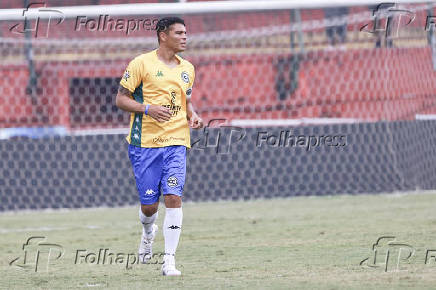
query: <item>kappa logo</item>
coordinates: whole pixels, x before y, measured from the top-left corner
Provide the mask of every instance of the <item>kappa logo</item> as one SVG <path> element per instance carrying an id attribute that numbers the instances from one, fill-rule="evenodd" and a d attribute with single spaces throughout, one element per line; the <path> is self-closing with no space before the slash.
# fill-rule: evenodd
<path id="1" fill-rule="evenodd" d="M 178 185 L 178 181 L 176 177 L 174 176 L 172 176 L 168 178 L 167 183 L 169 187 L 176 187 Z"/>
<path id="2" fill-rule="evenodd" d="M 146 191 L 146 195 L 151 195 L 155 192 L 151 189 L 149 189 Z"/>
<path id="3" fill-rule="evenodd" d="M 180 227 L 175 225 L 172 225 L 167 228 L 171 229 L 180 229 Z"/>
<path id="4" fill-rule="evenodd" d="M 189 83 L 189 76 L 186 72 L 182 72 L 181 75 L 182 80 L 186 83 Z"/>
<path id="5" fill-rule="evenodd" d="M 158 70 L 155 76 L 158 77 L 163 77 L 164 76 L 162 71 Z"/>

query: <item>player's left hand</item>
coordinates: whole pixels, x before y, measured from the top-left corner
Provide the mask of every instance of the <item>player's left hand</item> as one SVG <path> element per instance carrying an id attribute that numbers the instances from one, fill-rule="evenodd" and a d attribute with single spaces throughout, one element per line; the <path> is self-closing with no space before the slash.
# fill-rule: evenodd
<path id="1" fill-rule="evenodd" d="M 198 115 L 194 113 L 189 120 L 189 126 L 194 129 L 198 129 L 203 127 L 204 126 L 203 121 Z"/>

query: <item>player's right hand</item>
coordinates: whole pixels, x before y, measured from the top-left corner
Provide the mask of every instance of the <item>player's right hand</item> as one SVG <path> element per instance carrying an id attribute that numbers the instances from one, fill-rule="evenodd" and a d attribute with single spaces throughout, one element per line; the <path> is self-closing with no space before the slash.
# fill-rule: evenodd
<path id="1" fill-rule="evenodd" d="M 159 122 L 164 122 L 170 120 L 172 114 L 170 109 L 166 107 L 158 105 L 150 105 L 149 109 L 148 110 L 148 115 L 150 116 Z"/>

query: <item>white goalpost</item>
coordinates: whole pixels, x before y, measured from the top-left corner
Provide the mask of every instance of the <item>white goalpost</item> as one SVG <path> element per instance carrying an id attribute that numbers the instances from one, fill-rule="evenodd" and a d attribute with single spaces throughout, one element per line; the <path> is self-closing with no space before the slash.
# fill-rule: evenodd
<path id="1" fill-rule="evenodd" d="M 181 14 L 185 15 L 215 13 L 226 13 L 249 12 L 300 9 L 314 9 L 345 6 L 349 7 L 358 6 L 379 5 L 381 1 L 373 0 L 313 0 L 309 1 L 287 0 L 272 0 L 268 1 L 262 0 L 241 0 L 239 1 L 231 1 L 193 2 L 185 1 L 177 3 L 160 3 L 126 4 L 98 5 L 51 7 L 45 10 L 46 12 L 60 11 L 65 19 L 75 18 L 79 15 L 96 16 L 107 14 L 120 16 Z M 23 16 L 23 9 L 0 9 L 0 20 L 22 20 Z M 31 8 L 26 11 L 26 16 L 30 19 L 36 18 L 45 19 L 51 18 L 50 13 L 45 13 L 41 14 L 40 8 Z M 401 4 L 426 3 L 434 3 L 436 1 L 408 0 L 398 0 L 394 3 Z"/>

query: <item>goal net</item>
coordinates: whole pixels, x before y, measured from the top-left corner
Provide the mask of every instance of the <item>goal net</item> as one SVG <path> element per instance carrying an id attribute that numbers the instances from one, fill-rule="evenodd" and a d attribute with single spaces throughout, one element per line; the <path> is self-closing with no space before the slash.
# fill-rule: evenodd
<path id="1" fill-rule="evenodd" d="M 118 14 L 111 4 L 126 3 L 118 0 L 69 1 L 70 10 L 59 8 L 61 1 L 38 3 L 2 0 L 0 15 L 0 135 L 1 156 L 0 185 L 3 202 L 28 201 L 42 192 L 50 204 L 54 204 L 53 194 L 66 203 L 96 205 L 96 197 L 75 197 L 82 192 L 113 192 L 115 197 L 106 204 L 122 204 L 126 200 L 115 196 L 128 183 L 116 168 L 125 166 L 125 154 L 121 136 L 129 131 L 129 115 L 115 107 L 115 98 L 122 73 L 131 59 L 158 46 L 154 26 L 159 18 L 168 14 L 179 15 L 185 20 L 188 34 L 188 49 L 180 55 L 195 65 L 196 75 L 192 100 L 196 109 L 206 122 L 224 118 L 226 126 L 244 129 L 245 141 L 219 149 L 202 140 L 197 151 L 191 151 L 190 157 L 197 170 L 188 169 L 192 179 L 187 181 L 192 199 L 208 199 L 204 186 L 213 192 L 211 199 L 372 192 L 434 188 L 434 134 L 436 110 L 436 62 L 434 30 L 436 11 L 433 4 L 409 2 L 362 5 L 328 6 L 256 10 L 240 8 L 251 1 L 235 3 L 239 9 L 223 12 L 193 12 L 195 2 L 172 3 L 175 12 Z M 138 4 L 138 8 L 148 5 L 157 12 L 161 1 L 129 1 L 153 4 Z M 100 4 L 101 14 L 88 12 L 82 5 Z M 15 136 L 52 137 L 27 143 Z M 311 152 L 309 136 L 322 136 L 324 140 L 317 139 Z M 90 139 L 75 141 L 78 136 L 91 135 Z M 339 144 L 331 145 L 336 136 L 342 136 Z M 194 132 L 194 141 L 199 136 L 202 132 Z M 55 172 L 61 168 L 68 168 L 64 173 Z M 303 136 L 305 141 L 299 144 L 298 136 Z M 35 13 L 30 16 L 29 4 Z M 102 186 L 106 182 L 114 186 Z"/>

